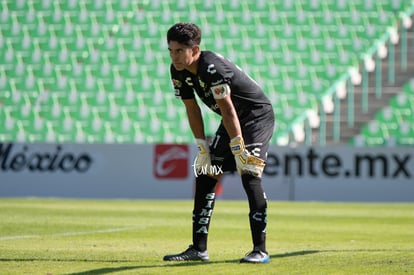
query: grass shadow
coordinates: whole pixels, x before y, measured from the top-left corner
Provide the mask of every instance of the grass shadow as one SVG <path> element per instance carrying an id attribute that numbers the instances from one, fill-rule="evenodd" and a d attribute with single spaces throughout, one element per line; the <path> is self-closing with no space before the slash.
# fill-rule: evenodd
<path id="1" fill-rule="evenodd" d="M 310 254 L 320 253 L 322 251 L 318 250 L 304 250 L 302 251 L 297 251 L 280 254 L 276 254 L 270 255 L 270 258 L 283 258 L 287 257 L 302 256 Z"/>
<path id="2" fill-rule="evenodd" d="M 72 273 L 68 273 L 64 275 L 90 275 L 107 274 L 124 271 L 132 270 L 136 270 L 146 268 L 161 268 L 165 267 L 184 266 L 190 266 L 203 265 L 210 264 L 213 262 L 180 262 L 178 263 L 162 265 L 147 265 L 127 266 L 113 267 L 101 268 L 84 271 Z"/>
<path id="3" fill-rule="evenodd" d="M 241 259 L 234 259 L 232 260 L 215 261 L 203 262 L 165 262 L 167 264 L 161 265 L 150 265 L 128 266 L 124 266 L 108 268 L 102 268 L 73 273 L 65 274 L 68 275 L 82 275 L 93 274 L 108 274 L 116 272 L 139 269 L 146 268 L 150 268 L 177 267 L 187 266 L 206 265 L 226 263 L 239 263 Z M 315 250 L 310 250 L 306 251 L 299 251 L 281 254 L 270 255 L 271 258 L 281 258 L 288 257 L 301 256 L 309 254 L 319 253 L 321 251 Z"/>

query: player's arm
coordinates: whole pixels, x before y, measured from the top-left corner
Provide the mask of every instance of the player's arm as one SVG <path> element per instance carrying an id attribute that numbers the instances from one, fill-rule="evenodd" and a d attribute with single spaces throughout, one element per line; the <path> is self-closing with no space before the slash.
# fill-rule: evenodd
<path id="1" fill-rule="evenodd" d="M 231 139 L 242 135 L 240 124 L 236 111 L 231 98 L 231 88 L 227 83 L 223 83 L 216 86 L 211 87 L 211 91 L 216 102 L 220 110 L 222 117 L 223 124 L 230 138 Z"/>
<path id="2" fill-rule="evenodd" d="M 195 98 L 191 98 L 193 99 L 184 99 L 182 100 L 185 106 L 186 110 L 186 112 L 190 127 L 195 138 L 198 139 L 205 139 L 204 124 L 202 116 L 201 110 Z"/>
<path id="3" fill-rule="evenodd" d="M 231 99 L 230 95 L 220 99 L 215 99 L 217 104 L 219 107 L 221 113 L 224 126 L 225 127 L 230 138 L 231 139 L 237 136 L 241 136 L 242 135 L 241 130 L 240 123 L 235 109 Z"/>
<path id="4" fill-rule="evenodd" d="M 242 135 L 240 123 L 230 95 L 231 91 L 228 84 L 222 84 L 211 88 L 212 92 L 218 106 L 222 115 L 223 123 L 230 137 L 230 148 L 235 158 L 237 169 L 240 175 L 247 173 L 258 177 L 262 176 L 264 165 L 264 161 L 261 159 L 251 155 L 246 149 Z"/>
<path id="5" fill-rule="evenodd" d="M 195 98 L 190 99 L 183 99 L 190 127 L 192 131 L 195 138 L 196 144 L 199 150 L 195 159 L 194 164 L 195 171 L 200 174 L 203 170 L 211 165 L 211 161 L 208 143 L 205 137 L 204 126 L 201 110 Z"/>

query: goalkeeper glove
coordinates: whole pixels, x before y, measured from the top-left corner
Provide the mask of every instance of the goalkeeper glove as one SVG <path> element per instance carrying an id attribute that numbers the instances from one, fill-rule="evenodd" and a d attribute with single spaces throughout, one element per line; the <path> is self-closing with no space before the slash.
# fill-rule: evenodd
<path id="1" fill-rule="evenodd" d="M 265 164 L 263 160 L 252 155 L 245 149 L 243 138 L 240 135 L 231 139 L 230 143 L 230 147 L 235 159 L 237 170 L 240 175 L 247 173 L 257 177 L 261 177 Z"/>
<path id="2" fill-rule="evenodd" d="M 211 164 L 210 153 L 208 144 L 206 140 L 197 138 L 196 141 L 197 146 L 199 150 L 194 162 L 194 168 L 197 173 L 197 174 L 201 174 L 204 171 L 209 171 L 211 166 Z"/>

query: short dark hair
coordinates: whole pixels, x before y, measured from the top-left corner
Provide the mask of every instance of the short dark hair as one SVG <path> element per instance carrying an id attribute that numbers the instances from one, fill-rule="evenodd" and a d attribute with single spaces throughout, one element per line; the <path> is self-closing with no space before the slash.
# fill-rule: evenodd
<path id="1" fill-rule="evenodd" d="M 200 45 L 201 41 L 201 29 L 196 25 L 192 23 L 181 22 L 175 24 L 168 30 L 167 35 L 167 42 L 174 41 L 192 48 L 197 45 Z"/>

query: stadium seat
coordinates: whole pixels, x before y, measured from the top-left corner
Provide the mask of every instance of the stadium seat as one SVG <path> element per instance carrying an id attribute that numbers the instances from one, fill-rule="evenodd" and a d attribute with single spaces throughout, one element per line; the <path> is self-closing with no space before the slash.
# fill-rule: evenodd
<path id="1" fill-rule="evenodd" d="M 372 121 L 364 127 L 362 128 L 361 133 L 361 134 L 356 136 L 354 142 L 355 145 L 364 146 L 382 146 L 386 144 L 386 141 L 388 137 L 388 133 L 386 129 L 384 129 L 382 125 L 376 121 Z"/>

